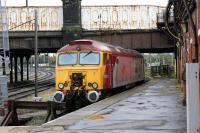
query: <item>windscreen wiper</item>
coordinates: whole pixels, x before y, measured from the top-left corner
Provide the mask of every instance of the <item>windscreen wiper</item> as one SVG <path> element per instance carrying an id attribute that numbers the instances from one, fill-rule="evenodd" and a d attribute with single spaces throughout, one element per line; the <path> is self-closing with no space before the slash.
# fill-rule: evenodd
<path id="1" fill-rule="evenodd" d="M 92 51 L 88 52 L 85 56 L 81 57 L 84 58 L 93 52 Z"/>

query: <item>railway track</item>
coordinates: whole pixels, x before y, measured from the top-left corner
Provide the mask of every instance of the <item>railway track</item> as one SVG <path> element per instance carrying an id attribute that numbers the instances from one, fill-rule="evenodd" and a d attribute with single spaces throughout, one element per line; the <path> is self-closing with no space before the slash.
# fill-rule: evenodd
<path id="1" fill-rule="evenodd" d="M 38 72 L 38 79 L 41 79 L 47 76 L 47 73 L 52 72 L 50 73 L 54 73 L 54 70 L 50 70 L 40 69 Z M 35 71 L 32 71 L 34 72 L 30 72 L 32 73 L 30 77 L 29 75 L 29 80 L 35 80 Z"/>
<path id="2" fill-rule="evenodd" d="M 29 83 L 31 84 L 26 84 L 19 87 L 19 86 L 12 89 L 8 89 L 10 90 L 7 92 L 11 93 L 13 92 L 20 91 L 22 89 L 33 87 L 35 86 L 35 83 Z M 46 79 L 38 82 L 38 86 L 40 86 L 50 83 L 54 83 L 54 79 L 53 78 L 51 79 Z"/>
<path id="3" fill-rule="evenodd" d="M 32 94 L 34 94 L 35 90 L 35 83 L 33 80 L 30 84 L 30 81 L 29 83 L 21 84 L 9 89 L 8 91 L 8 95 L 9 99 L 15 100 L 19 100 L 18 99 L 26 97 Z M 39 92 L 44 91 L 51 88 L 51 87 L 55 85 L 54 78 L 54 72 L 51 70 L 42 70 L 44 71 L 40 71 L 40 76 L 38 78 L 38 89 L 37 91 Z"/>
<path id="4" fill-rule="evenodd" d="M 38 74 L 38 78 L 39 77 L 45 76 L 45 72 L 43 71 L 49 71 L 54 72 L 54 69 L 56 68 L 52 67 L 48 67 L 46 68 L 39 68 Z M 35 78 L 35 71 L 32 67 L 29 71 L 29 80 L 34 80 Z M 23 77 L 27 77 L 27 73 L 25 69 L 24 70 Z M 18 70 L 18 76 L 17 74 L 19 80 L 21 77 L 20 78 L 20 73 Z M 9 82 L 11 82 L 9 80 L 11 79 L 8 78 L 8 83 Z M 10 76 L 11 75 L 7 74 L 8 77 Z M 14 75 L 14 72 L 13 73 Z"/>
<path id="5" fill-rule="evenodd" d="M 34 94 L 35 88 L 36 87 L 31 87 L 27 88 L 21 89 L 17 91 L 9 92 L 8 96 L 10 100 L 11 99 L 14 100 L 18 100 L 18 99 L 26 97 L 32 94 Z M 55 83 L 50 80 L 50 81 L 45 83 L 45 84 L 43 83 L 42 85 L 42 82 L 40 86 L 39 84 L 37 91 L 39 92 L 47 90 L 51 88 Z"/>
<path id="6" fill-rule="evenodd" d="M 39 84 L 38 82 L 39 85 L 42 84 L 51 79 L 52 80 L 54 80 L 53 76 L 54 78 L 54 73 L 50 71 L 47 71 L 47 72 L 38 78 Z M 14 91 L 18 91 L 18 90 L 26 87 L 30 87 L 35 85 L 35 83 L 33 82 L 29 83 L 27 83 L 18 85 L 13 87 L 14 88 L 9 88 L 8 92 L 9 91 L 10 92 Z"/>

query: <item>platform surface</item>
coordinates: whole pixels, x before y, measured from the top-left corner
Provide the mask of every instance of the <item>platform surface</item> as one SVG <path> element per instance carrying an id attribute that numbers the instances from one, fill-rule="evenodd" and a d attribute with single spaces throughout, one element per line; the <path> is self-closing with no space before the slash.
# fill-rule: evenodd
<path id="1" fill-rule="evenodd" d="M 136 87 L 132 89 L 108 98 L 94 104 L 88 106 L 76 111 L 49 122 L 39 127 L 15 127 L 7 129 L 10 132 L 25 132 L 50 133 L 105 133 L 169 133 L 186 133 L 186 108 L 181 105 L 181 96 L 180 89 L 177 87 L 175 79 L 154 79 L 143 85 Z"/>

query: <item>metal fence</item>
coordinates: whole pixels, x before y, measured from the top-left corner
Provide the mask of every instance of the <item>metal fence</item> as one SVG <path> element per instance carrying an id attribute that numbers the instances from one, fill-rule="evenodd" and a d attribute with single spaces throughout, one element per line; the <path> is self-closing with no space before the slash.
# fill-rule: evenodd
<path id="1" fill-rule="evenodd" d="M 159 75 L 160 76 L 166 76 L 171 77 L 173 75 L 174 71 L 174 67 L 170 65 L 161 65 L 157 66 L 151 66 L 151 76 L 154 77 Z"/>

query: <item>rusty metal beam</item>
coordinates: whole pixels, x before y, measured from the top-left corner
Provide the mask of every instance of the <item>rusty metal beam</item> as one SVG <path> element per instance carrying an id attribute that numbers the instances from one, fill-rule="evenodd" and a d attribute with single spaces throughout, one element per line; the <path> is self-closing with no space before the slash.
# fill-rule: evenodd
<path id="1" fill-rule="evenodd" d="M 130 49 L 135 49 L 141 52 L 160 52 L 159 49 L 162 52 L 174 52 L 175 42 L 173 39 L 166 35 L 161 31 L 159 30 L 154 29 L 152 30 L 132 30 L 108 31 L 84 31 L 82 36 L 84 37 L 82 38 L 98 40 L 115 45 Z"/>
<path id="2" fill-rule="evenodd" d="M 119 30 L 97 31 L 83 31 L 82 35 L 82 38 L 86 38 L 96 40 L 102 41 L 110 44 L 117 45 L 124 47 L 124 48 L 137 49 L 144 51 L 145 48 L 147 51 L 150 51 L 158 49 L 168 49 L 166 50 L 174 48 L 174 40 L 169 37 L 166 35 L 161 31 L 157 29 L 145 30 L 140 30 L 142 29 L 138 30 Z M 51 52 L 55 52 L 64 45 L 62 41 L 63 41 L 62 31 L 40 31 L 38 32 L 39 42 L 38 46 L 39 48 L 39 52 L 44 52 L 48 53 Z M 34 46 L 33 42 L 34 32 L 30 31 L 30 32 L 23 31 L 25 32 L 15 31 L 17 32 L 10 32 L 10 42 L 11 52 L 18 53 L 20 54 L 22 52 L 17 52 L 25 49 L 30 51 L 30 53 L 33 53 Z"/>
<path id="3" fill-rule="evenodd" d="M 10 31 L 9 33 L 9 37 L 10 39 L 17 38 L 34 38 L 34 31 Z M 59 38 L 62 38 L 63 36 L 62 31 L 60 30 L 56 31 L 38 31 L 38 37 L 52 37 L 57 38 L 55 37 Z"/>
<path id="4" fill-rule="evenodd" d="M 8 125 L 8 123 L 13 114 L 13 111 L 9 111 L 4 118 L 0 125 L 0 126 L 4 126 Z"/>
<path id="5" fill-rule="evenodd" d="M 67 103 L 58 103 L 54 104 L 54 102 L 42 102 L 28 101 L 15 101 L 15 104 L 16 108 L 25 109 L 47 109 L 48 105 L 52 104 L 53 105 L 54 105 L 57 110 L 62 109 L 60 110 L 65 109 L 65 104 Z"/>
<path id="6" fill-rule="evenodd" d="M 17 113 L 17 109 L 30 109 L 43 110 L 47 110 L 48 113 L 45 122 L 47 122 L 49 120 L 55 119 L 57 117 L 56 110 L 62 110 L 60 111 L 66 110 L 66 103 L 57 103 L 49 101 L 47 102 L 42 102 L 26 101 L 16 101 L 12 100 L 8 101 L 8 112 L 4 118 L 0 125 L 3 126 L 9 125 L 8 124 L 11 119 L 14 125 L 19 125 L 19 122 Z"/>

